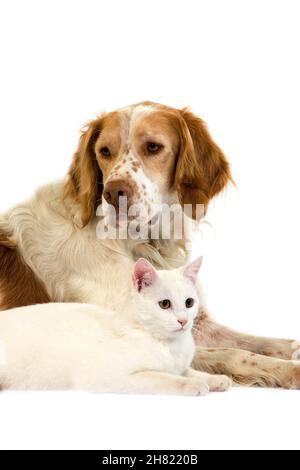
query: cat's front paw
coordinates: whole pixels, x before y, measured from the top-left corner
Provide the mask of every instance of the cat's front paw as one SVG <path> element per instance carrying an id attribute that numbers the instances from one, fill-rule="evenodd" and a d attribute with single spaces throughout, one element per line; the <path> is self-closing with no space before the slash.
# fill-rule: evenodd
<path id="1" fill-rule="evenodd" d="M 231 388 L 233 384 L 232 380 L 228 377 L 224 375 L 215 375 L 210 377 L 208 384 L 209 384 L 209 390 L 213 392 L 222 392 L 227 391 Z"/>
<path id="2" fill-rule="evenodd" d="M 210 390 L 210 389 L 207 383 L 202 380 L 196 379 L 189 379 L 183 388 L 183 394 L 189 396 L 204 396 L 208 394 Z"/>

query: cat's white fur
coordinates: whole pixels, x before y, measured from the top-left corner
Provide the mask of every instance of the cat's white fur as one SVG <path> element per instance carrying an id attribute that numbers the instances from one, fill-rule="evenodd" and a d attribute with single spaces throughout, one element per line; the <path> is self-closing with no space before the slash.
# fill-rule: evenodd
<path id="1" fill-rule="evenodd" d="M 78 389 L 98 392 L 203 395 L 210 390 L 227 390 L 231 383 L 229 378 L 194 371 L 189 368 L 196 350 L 192 336 L 192 325 L 199 308 L 199 300 L 195 286 L 197 273 L 200 266 L 199 259 L 187 267 L 168 271 L 157 271 L 145 260 L 139 260 L 134 266 L 130 292 L 130 299 L 126 310 L 121 315 L 97 306 L 82 304 L 55 303 L 25 307 L 2 312 L 0 316 L 0 340 L 4 353 L 5 361 L 0 362 L 0 389 Z M 171 309 L 162 309 L 158 302 L 165 299 L 171 300 Z M 194 298 L 194 306 L 187 308 L 185 302 L 187 298 Z"/>

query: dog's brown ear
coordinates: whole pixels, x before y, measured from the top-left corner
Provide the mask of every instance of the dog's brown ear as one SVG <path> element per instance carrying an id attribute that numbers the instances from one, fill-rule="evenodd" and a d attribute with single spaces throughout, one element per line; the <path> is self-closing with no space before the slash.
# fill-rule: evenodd
<path id="1" fill-rule="evenodd" d="M 178 159 L 175 178 L 176 187 L 181 205 L 188 204 L 192 205 L 193 211 L 192 210 L 193 218 L 196 218 L 196 204 L 203 204 L 206 211 L 209 201 L 225 187 L 229 181 L 233 181 L 231 176 L 229 164 L 221 150 L 212 139 L 203 121 L 192 113 L 185 107 L 180 113 L 181 145 L 180 153 Z"/>
<path id="2" fill-rule="evenodd" d="M 85 226 L 92 219 L 95 214 L 96 208 L 101 202 L 103 182 L 102 179 L 102 173 L 97 162 L 94 146 L 101 130 L 103 118 L 102 117 L 89 123 L 83 131 L 80 140 L 78 148 L 75 154 L 69 171 L 68 178 L 65 188 L 65 196 L 75 198 L 79 203 L 81 207 L 81 218 L 82 226 Z"/>

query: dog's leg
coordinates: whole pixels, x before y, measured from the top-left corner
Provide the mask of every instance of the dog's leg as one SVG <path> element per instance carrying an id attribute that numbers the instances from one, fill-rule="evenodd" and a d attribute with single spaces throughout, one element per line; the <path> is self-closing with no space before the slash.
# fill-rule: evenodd
<path id="1" fill-rule="evenodd" d="M 224 374 L 230 377 L 236 382 L 243 385 L 253 385 L 273 387 L 279 387 L 291 389 L 300 389 L 300 362 L 283 360 L 260 355 L 242 350 L 217 348 L 217 349 L 197 347 L 196 354 L 192 366 L 194 369 L 207 372 L 211 374 Z"/>
<path id="2" fill-rule="evenodd" d="M 241 333 L 219 324 L 214 321 L 203 311 L 202 311 L 195 321 L 194 335 L 197 345 L 204 347 L 216 347 L 242 349 L 266 356 L 290 360 L 300 360 L 300 342 L 293 340 L 262 337 L 253 336 Z"/>

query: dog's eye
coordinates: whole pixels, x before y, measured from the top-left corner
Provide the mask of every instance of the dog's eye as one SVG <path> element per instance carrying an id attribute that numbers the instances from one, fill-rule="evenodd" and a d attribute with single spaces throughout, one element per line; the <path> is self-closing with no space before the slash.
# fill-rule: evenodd
<path id="1" fill-rule="evenodd" d="M 171 308 L 171 301 L 167 299 L 165 299 L 159 302 L 159 306 L 163 309 L 167 309 Z"/>
<path id="2" fill-rule="evenodd" d="M 107 157 L 111 156 L 111 155 L 110 151 L 108 147 L 104 147 L 102 148 L 101 148 L 100 152 L 102 156 Z"/>
<path id="3" fill-rule="evenodd" d="M 162 146 L 158 144 L 151 142 L 150 141 L 147 145 L 147 150 L 148 152 L 154 154 L 152 153 L 157 153 L 161 148 Z"/>
<path id="4" fill-rule="evenodd" d="M 192 298 L 188 298 L 187 300 L 186 298 L 185 306 L 186 304 L 186 308 L 190 308 L 193 307 L 194 303 L 194 299 Z"/>

